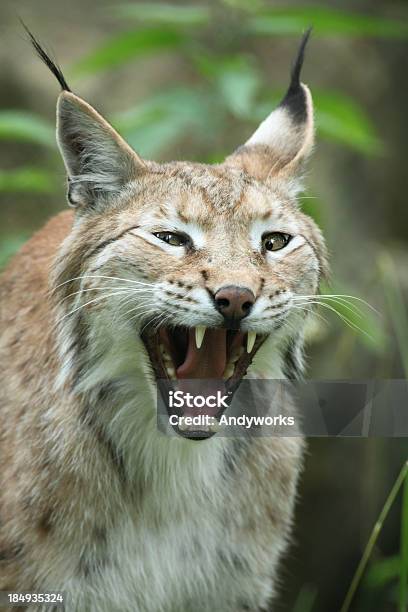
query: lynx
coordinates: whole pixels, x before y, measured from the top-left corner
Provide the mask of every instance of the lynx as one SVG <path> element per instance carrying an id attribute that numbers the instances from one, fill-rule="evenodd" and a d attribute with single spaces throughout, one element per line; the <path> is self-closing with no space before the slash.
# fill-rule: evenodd
<path id="1" fill-rule="evenodd" d="M 299 81 L 308 33 L 302 39 L 286 96 L 252 136 L 222 163 L 213 165 L 185 162 L 157 163 L 142 159 L 92 107 L 70 90 L 59 68 L 30 34 L 34 48 L 62 86 L 57 105 L 57 139 L 68 177 L 68 201 L 73 210 L 59 214 L 29 240 L 4 271 L 1 281 L 0 517 L 0 591 L 64 591 L 68 612 L 235 612 L 269 610 L 276 590 L 278 562 L 288 544 L 304 444 L 302 437 L 223 437 L 212 428 L 179 427 L 172 437 L 157 430 L 156 386 L 157 380 L 218 379 L 237 385 L 244 378 L 293 378 L 301 375 L 304 328 L 310 315 L 304 301 L 316 294 L 327 267 L 324 240 L 314 221 L 302 212 L 297 201 L 305 162 L 312 149 L 314 137 L 312 99 L 308 88 Z"/>

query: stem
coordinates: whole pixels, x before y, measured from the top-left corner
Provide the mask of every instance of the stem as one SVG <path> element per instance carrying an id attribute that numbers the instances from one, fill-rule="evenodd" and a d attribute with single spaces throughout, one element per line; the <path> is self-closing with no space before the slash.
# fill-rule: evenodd
<path id="1" fill-rule="evenodd" d="M 407 612 L 408 592 L 408 479 L 406 479 L 404 485 L 401 518 L 401 562 L 400 583 L 399 612 Z"/>
<path id="2" fill-rule="evenodd" d="M 350 605 L 359 585 L 368 561 L 388 513 L 394 502 L 402 485 L 404 482 L 408 473 L 408 461 L 404 463 L 404 464 L 397 478 L 394 483 L 371 533 L 361 559 L 358 565 L 349 588 L 342 606 L 340 612 L 348 612 Z M 405 608 L 401 611 L 405 612 Z"/>

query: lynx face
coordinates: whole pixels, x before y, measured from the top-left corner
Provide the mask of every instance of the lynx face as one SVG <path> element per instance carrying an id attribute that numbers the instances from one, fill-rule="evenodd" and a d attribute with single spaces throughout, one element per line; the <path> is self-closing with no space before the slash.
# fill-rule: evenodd
<path id="1" fill-rule="evenodd" d="M 158 164 L 142 160 L 92 107 L 70 92 L 64 91 L 60 96 L 58 106 L 58 142 L 67 168 L 69 185 L 68 200 L 77 210 L 75 226 L 63 246 L 54 274 L 54 292 L 63 315 L 61 327 L 62 343 L 65 347 L 78 345 L 74 338 L 87 336 L 84 345 L 93 347 L 92 364 L 115 344 L 118 352 L 132 340 L 143 350 L 144 372 L 153 373 L 156 379 L 207 379 L 224 380 L 227 388 L 234 389 L 251 367 L 254 356 L 272 347 L 280 354 L 295 346 L 299 350 L 307 312 L 304 307 L 304 298 L 317 293 L 320 278 L 325 269 L 325 247 L 320 233 L 313 221 L 301 212 L 297 203 L 298 173 L 313 144 L 313 118 L 311 97 L 307 87 L 298 81 L 303 51 L 302 47 L 288 92 L 281 104 L 261 125 L 247 143 L 221 165 L 211 166 L 181 162 Z M 63 358 L 73 360 L 67 349 Z"/>

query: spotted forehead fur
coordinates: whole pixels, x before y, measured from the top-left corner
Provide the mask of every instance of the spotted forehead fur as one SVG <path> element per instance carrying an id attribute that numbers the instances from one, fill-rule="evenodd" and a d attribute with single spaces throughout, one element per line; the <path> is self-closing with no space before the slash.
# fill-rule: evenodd
<path id="1" fill-rule="evenodd" d="M 162 187 L 165 189 L 169 187 L 181 196 L 186 193 L 200 194 L 204 202 L 215 212 L 224 212 L 236 209 L 242 199 L 247 187 L 255 182 L 252 178 L 243 171 L 239 169 L 228 168 L 221 165 L 215 166 L 209 166 L 202 164 L 194 164 L 187 162 L 175 162 L 156 166 L 155 173 L 160 175 Z M 184 197 L 184 206 L 179 209 L 180 214 L 187 213 L 188 199 Z"/>
<path id="2" fill-rule="evenodd" d="M 163 217 L 167 216 L 170 210 L 176 212 L 182 221 L 198 221 L 204 226 L 211 225 L 212 215 L 233 217 L 248 221 L 252 218 L 260 217 L 265 219 L 270 215 L 274 203 L 278 202 L 284 205 L 287 212 L 299 212 L 296 203 L 280 181 L 264 183 L 247 174 L 245 170 L 224 165 L 210 166 L 202 164 L 186 162 L 173 162 L 168 164 L 150 164 L 146 176 L 132 183 L 132 189 L 126 193 L 130 199 L 142 206 L 158 209 Z"/>

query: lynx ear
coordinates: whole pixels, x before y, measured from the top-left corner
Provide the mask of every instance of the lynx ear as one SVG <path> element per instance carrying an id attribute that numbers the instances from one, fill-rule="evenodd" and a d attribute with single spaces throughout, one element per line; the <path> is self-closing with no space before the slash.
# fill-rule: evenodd
<path id="1" fill-rule="evenodd" d="M 57 105 L 57 142 L 65 164 L 68 176 L 68 200 L 73 207 L 95 207 L 108 202 L 115 196 L 126 183 L 135 178 L 146 166 L 142 159 L 137 155 L 112 127 L 90 105 L 74 94 L 68 91 L 63 91 L 59 97 Z"/>
<path id="2" fill-rule="evenodd" d="M 307 86 L 300 82 L 300 74 L 303 62 L 305 47 L 310 35 L 310 28 L 303 37 L 299 49 L 291 74 L 291 80 L 288 90 L 278 107 L 267 117 L 244 145 L 226 159 L 225 164 L 241 167 L 257 179 L 264 180 L 270 177 L 284 176 L 289 177 L 299 171 L 301 165 L 311 152 L 313 146 L 314 136 L 313 107 L 311 95 Z"/>

